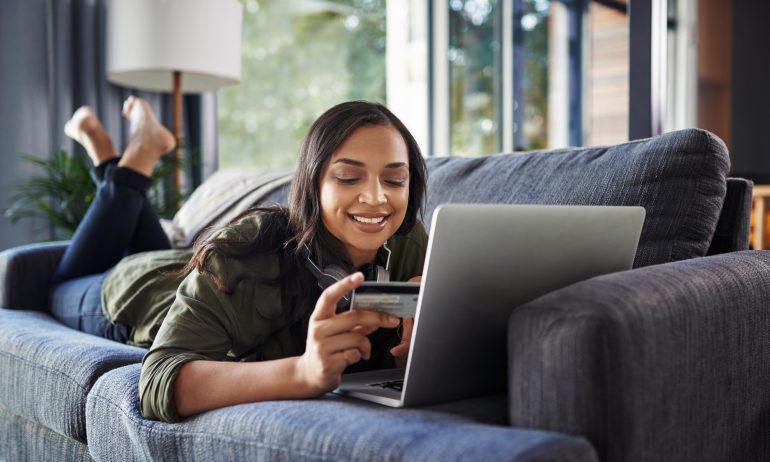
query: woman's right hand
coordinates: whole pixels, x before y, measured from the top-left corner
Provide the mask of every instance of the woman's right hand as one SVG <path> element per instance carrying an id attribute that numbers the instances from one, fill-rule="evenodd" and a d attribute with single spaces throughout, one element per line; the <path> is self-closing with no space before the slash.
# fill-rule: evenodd
<path id="1" fill-rule="evenodd" d="M 298 366 L 300 377 L 316 395 L 333 390 L 339 386 L 342 373 L 348 366 L 364 359 L 370 359 L 371 345 L 366 336 L 380 327 L 394 328 L 399 324 L 399 318 L 383 313 L 365 310 L 352 310 L 336 315 L 337 302 L 346 294 L 358 287 L 364 280 L 363 273 L 357 272 L 339 281 L 323 291 L 310 318 L 305 353 L 299 358 Z"/>

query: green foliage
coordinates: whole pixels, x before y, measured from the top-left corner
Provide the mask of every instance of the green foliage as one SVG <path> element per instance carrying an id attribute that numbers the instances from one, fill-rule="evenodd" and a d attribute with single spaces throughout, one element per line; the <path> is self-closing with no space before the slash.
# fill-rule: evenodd
<path id="1" fill-rule="evenodd" d="M 49 160 L 27 155 L 20 156 L 23 161 L 36 167 L 41 171 L 39 175 L 32 176 L 21 181 L 15 193 L 11 198 L 11 205 L 3 214 L 13 223 L 26 219 L 41 219 L 51 225 L 52 239 L 70 239 L 96 195 L 96 186 L 90 176 L 91 162 L 86 155 L 79 154 L 71 155 L 63 151 L 54 152 Z M 173 175 L 178 167 L 183 167 L 184 162 L 176 159 L 174 155 L 166 155 L 152 174 L 152 185 L 148 193 L 148 199 L 158 215 L 167 218 L 173 217 L 185 197 L 173 185 Z"/>
<path id="2" fill-rule="evenodd" d="M 385 77 L 386 15 L 385 0 L 338 0 L 331 2 L 268 0 L 241 0 L 244 6 L 242 49 L 242 82 L 238 85 L 218 92 L 220 167 L 281 169 L 293 167 L 303 138 L 313 120 L 334 104 L 353 99 L 362 99 L 385 102 Z"/>
<path id="3" fill-rule="evenodd" d="M 43 175 L 30 177 L 22 182 L 11 199 L 11 206 L 5 211 L 5 215 L 13 224 L 23 219 L 40 218 L 48 221 L 53 227 L 53 239 L 64 239 L 70 237 L 85 214 L 97 191 L 89 173 L 90 163 L 87 157 L 82 155 L 70 156 L 62 150 L 54 153 L 50 159 L 42 159 L 28 155 L 21 155 L 22 160 L 41 169 Z"/>
<path id="4" fill-rule="evenodd" d="M 190 150 L 182 139 L 180 142 L 183 159 L 179 159 L 172 153 L 163 156 L 153 172 L 151 177 L 152 183 L 147 195 L 150 203 L 159 217 L 164 218 L 171 219 L 178 210 L 181 204 L 188 196 L 176 188 L 174 182 L 175 172 L 179 169 L 184 173 L 186 166 L 190 164 L 187 160 L 190 156 L 189 154 Z"/>

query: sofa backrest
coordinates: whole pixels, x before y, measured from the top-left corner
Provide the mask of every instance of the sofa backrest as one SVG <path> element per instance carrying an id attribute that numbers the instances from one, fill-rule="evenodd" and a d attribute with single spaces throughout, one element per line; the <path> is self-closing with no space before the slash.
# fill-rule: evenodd
<path id="1" fill-rule="evenodd" d="M 634 263 L 635 267 L 705 256 L 711 244 L 726 193 L 726 178 L 729 168 L 728 150 L 719 138 L 704 130 L 690 129 L 668 133 L 660 136 L 607 147 L 574 148 L 471 158 L 443 157 L 428 158 L 429 178 L 425 222 L 429 227 L 433 212 L 441 203 L 562 204 L 587 205 L 631 205 L 645 207 L 646 217 Z"/>

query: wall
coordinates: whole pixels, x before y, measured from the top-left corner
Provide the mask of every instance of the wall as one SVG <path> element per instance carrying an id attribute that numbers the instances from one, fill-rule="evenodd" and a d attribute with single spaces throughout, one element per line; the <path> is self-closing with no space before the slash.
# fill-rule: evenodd
<path id="1" fill-rule="evenodd" d="M 732 71 L 731 67 L 732 53 L 732 0 L 701 0 L 699 5 L 698 24 L 698 99 L 697 126 L 708 130 L 720 136 L 730 148 L 732 140 L 731 124 L 732 104 Z"/>
<path id="2" fill-rule="evenodd" d="M 767 24 L 770 13 L 770 3 L 766 0 L 734 0 L 733 5 L 733 77 L 732 84 L 733 100 L 732 123 L 732 171 L 734 175 L 749 178 L 758 183 L 770 184 L 770 104 L 770 61 L 767 57 L 768 47 L 770 43 L 770 28 Z"/>
<path id="3" fill-rule="evenodd" d="M 0 90 L 0 99 L 2 106 L 0 113 L 0 198 L 0 212 L 7 208 L 15 186 L 19 180 L 30 173 L 31 169 L 19 162 L 19 154 L 24 153 L 46 158 L 50 152 L 50 128 L 48 114 L 48 91 L 46 54 L 38 51 L 44 48 L 46 38 L 46 21 L 40 19 L 46 17 L 46 0 L 26 0 L 22 1 L 0 1 Z M 32 242 L 47 233 L 41 224 L 28 221 L 13 225 L 0 213 L 0 250 L 16 245 Z"/>

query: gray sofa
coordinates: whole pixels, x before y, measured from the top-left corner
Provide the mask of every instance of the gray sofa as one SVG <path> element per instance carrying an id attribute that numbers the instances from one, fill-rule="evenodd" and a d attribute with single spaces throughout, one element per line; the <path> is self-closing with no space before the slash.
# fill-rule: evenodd
<path id="1" fill-rule="evenodd" d="M 507 393 L 410 410 L 389 409 L 328 395 L 314 400 L 255 403 L 208 412 L 175 424 L 144 420 L 138 410 L 138 377 L 143 350 L 90 336 L 66 326 L 49 313 L 50 276 L 67 243 L 37 244 L 0 252 L 0 361 L 0 459 L 15 460 L 483 460 L 541 461 L 770 460 L 770 252 L 748 250 L 751 182 L 727 177 L 730 159 L 722 142 L 702 130 L 687 130 L 612 147 L 571 149 L 475 158 L 429 158 L 429 188 L 425 224 L 437 206 L 444 202 L 642 205 L 647 215 L 633 269 L 588 280 L 557 290 L 517 308 L 509 321 Z M 273 189 L 262 201 L 286 202 L 286 185 Z M 94 279 L 85 279 L 82 297 L 98 296 Z"/>

